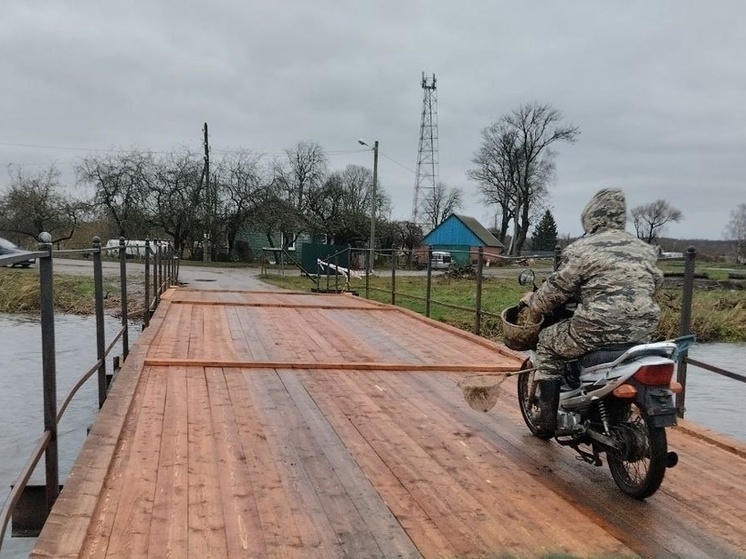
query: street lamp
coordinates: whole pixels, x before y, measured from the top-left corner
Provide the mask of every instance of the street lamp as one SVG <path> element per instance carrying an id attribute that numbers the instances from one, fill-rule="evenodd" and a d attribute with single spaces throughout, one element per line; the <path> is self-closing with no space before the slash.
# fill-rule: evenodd
<path id="1" fill-rule="evenodd" d="M 369 275 L 373 265 L 375 238 L 375 228 L 376 206 L 377 201 L 376 197 L 377 181 L 378 153 L 379 142 L 376 139 L 372 148 L 374 155 L 373 178 L 373 182 L 371 196 L 371 223 L 370 230 L 369 253 L 368 267 L 367 271 Z M 362 139 L 358 139 L 358 144 L 369 147 L 371 146 Z"/>

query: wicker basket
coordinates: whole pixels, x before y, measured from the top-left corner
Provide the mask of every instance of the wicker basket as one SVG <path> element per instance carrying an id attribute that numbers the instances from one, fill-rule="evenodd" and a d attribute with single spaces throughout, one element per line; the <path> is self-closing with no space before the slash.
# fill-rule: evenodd
<path id="1" fill-rule="evenodd" d="M 518 320 L 518 316 L 521 306 L 517 305 L 504 309 L 501 314 L 503 335 L 504 342 L 507 347 L 513 350 L 524 351 L 536 348 L 539 332 L 544 319 L 542 316 L 538 323 L 529 323 L 521 325 L 517 324 Z"/>

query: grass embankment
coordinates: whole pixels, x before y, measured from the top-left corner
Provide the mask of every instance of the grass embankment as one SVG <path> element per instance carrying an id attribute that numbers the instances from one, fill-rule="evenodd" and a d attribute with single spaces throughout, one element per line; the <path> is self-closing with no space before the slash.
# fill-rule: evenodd
<path id="1" fill-rule="evenodd" d="M 692 329 L 700 342 L 746 342 L 746 290 L 708 289 L 695 288 L 692 309 Z M 456 279 L 440 275 L 432 279 L 431 318 L 471 331 L 474 327 L 474 312 L 456 310 L 441 306 L 438 302 L 474 309 L 476 305 L 475 281 L 471 279 Z M 39 312 L 40 302 L 38 274 L 28 270 L 0 268 L 0 313 Z M 95 311 L 93 278 L 85 276 L 55 274 L 55 307 L 59 313 L 91 314 Z M 487 277 L 483 282 L 482 304 L 485 312 L 498 315 L 502 309 L 515 304 L 524 291 L 514 277 L 506 278 Z M 658 294 L 662 315 L 657 337 L 663 339 L 676 337 L 679 331 L 682 288 L 665 288 Z M 425 302 L 406 296 L 425 297 L 426 279 L 421 276 L 397 276 L 397 305 L 425 314 Z M 370 299 L 391 303 L 390 277 L 372 277 L 370 284 Z M 265 276 L 265 281 L 288 289 L 309 290 L 312 286 L 311 280 L 302 277 Z M 118 280 L 104 280 L 105 308 L 118 311 L 120 305 Z M 501 339 L 500 317 L 483 315 L 481 334 L 491 339 Z M 351 288 L 364 296 L 364 280 L 353 280 Z M 722 273 L 723 278 L 719 278 L 717 271 L 707 271 L 711 279 L 724 279 L 728 272 Z M 142 306 L 130 297 L 130 313 L 134 312 L 133 306 Z M 326 279 L 322 278 L 320 288 L 326 287 Z M 333 277 L 329 287 L 334 288 Z"/>
<path id="2" fill-rule="evenodd" d="M 41 304 L 39 277 L 33 270 L 27 270 L 0 268 L 0 312 L 11 313 L 38 312 Z M 95 314 L 94 282 L 92 277 L 54 273 L 54 299 L 55 309 L 59 312 L 73 314 Z M 120 288 L 118 279 L 113 281 L 104 279 L 103 290 L 105 296 L 104 303 L 106 309 L 119 309 L 120 303 Z"/>
<path id="3" fill-rule="evenodd" d="M 692 307 L 692 329 L 700 342 L 746 342 L 746 291 L 713 289 L 704 290 L 695 288 Z M 475 281 L 471 279 L 458 279 L 439 276 L 433 278 L 431 290 L 431 318 L 471 331 L 474 327 L 474 312 L 454 310 L 438 305 L 435 301 L 474 309 L 476 305 Z M 483 310 L 497 315 L 505 308 L 514 305 L 525 291 L 514 278 L 490 278 L 484 278 L 482 298 Z M 657 296 L 662 315 L 657 335 L 658 340 L 678 337 L 681 316 L 682 292 L 680 288 L 664 288 Z M 425 314 L 425 301 L 410 299 L 405 295 L 413 295 L 423 299 L 426 288 L 425 277 L 406 276 L 396 278 L 397 305 Z M 377 301 L 391 303 L 390 278 L 374 277 L 370 281 L 370 298 Z M 271 284 L 290 289 L 307 290 L 313 285 L 307 278 L 268 276 L 263 279 Z M 482 336 L 497 340 L 501 339 L 500 318 L 484 315 L 482 322 Z M 353 280 L 351 288 L 364 297 L 365 285 L 364 280 Z M 321 279 L 320 289 L 326 287 L 325 278 Z M 333 277 L 329 287 L 334 288 Z"/>

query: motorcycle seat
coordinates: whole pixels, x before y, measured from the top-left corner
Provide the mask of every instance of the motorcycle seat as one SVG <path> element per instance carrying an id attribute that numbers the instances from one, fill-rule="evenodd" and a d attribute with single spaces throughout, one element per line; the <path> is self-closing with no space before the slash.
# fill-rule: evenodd
<path id="1" fill-rule="evenodd" d="M 582 356 L 579 360 L 580 364 L 585 368 L 587 368 L 601 364 L 612 362 L 631 348 L 640 344 L 636 343 L 625 343 L 606 346 L 592 351 Z"/>

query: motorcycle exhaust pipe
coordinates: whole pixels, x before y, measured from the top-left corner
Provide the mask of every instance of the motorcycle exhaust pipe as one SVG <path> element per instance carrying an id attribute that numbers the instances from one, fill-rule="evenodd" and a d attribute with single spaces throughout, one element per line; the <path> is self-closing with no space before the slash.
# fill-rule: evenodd
<path id="1" fill-rule="evenodd" d="M 679 460 L 677 452 L 671 451 L 667 453 L 666 460 L 666 467 L 668 468 L 672 468 L 678 464 L 678 460 Z"/>

